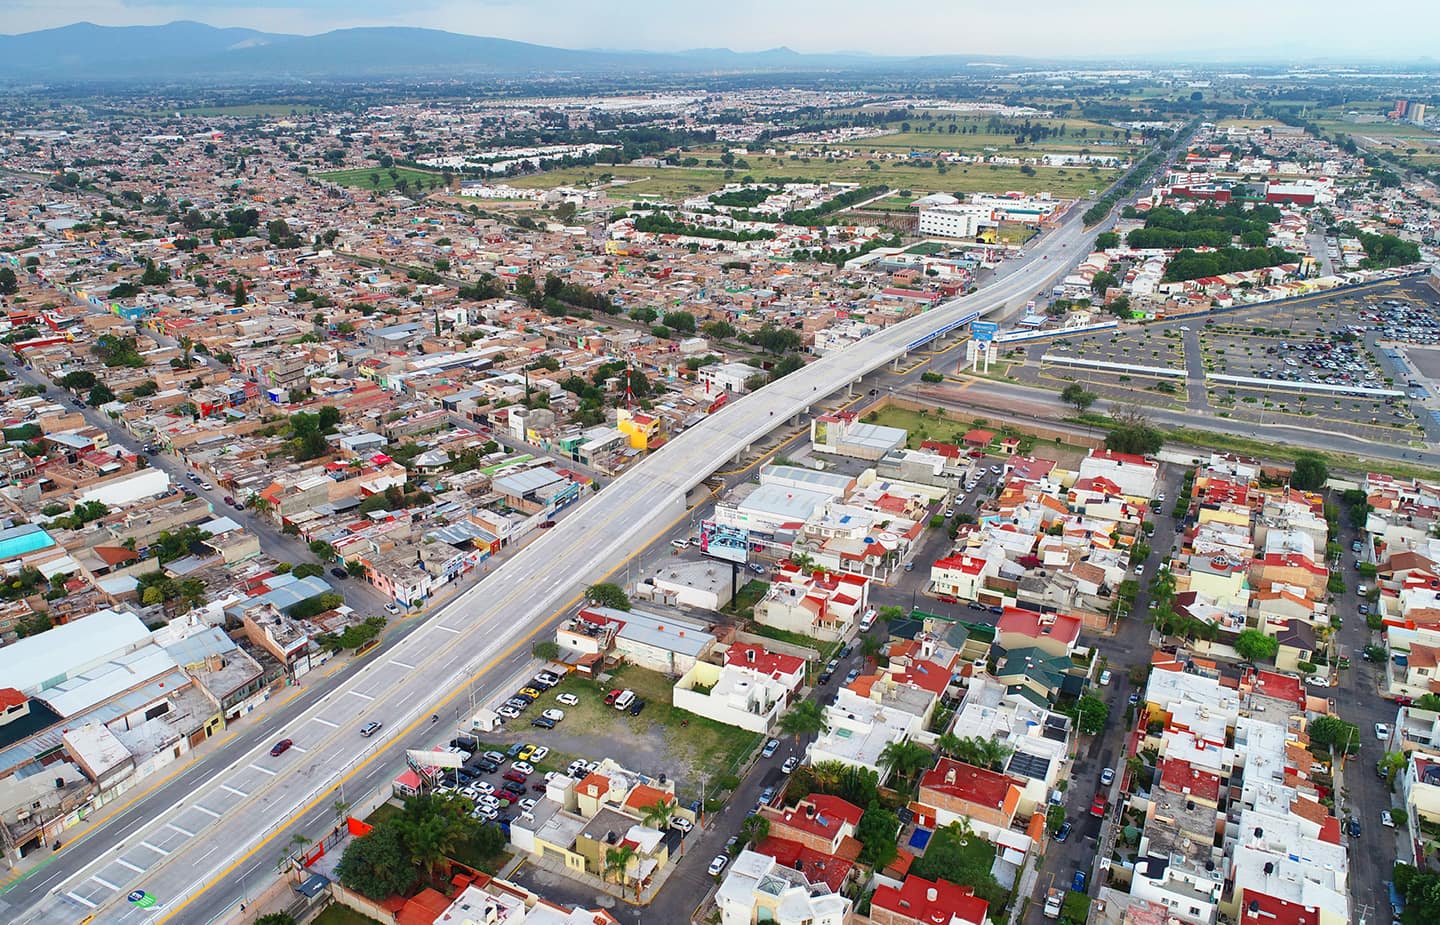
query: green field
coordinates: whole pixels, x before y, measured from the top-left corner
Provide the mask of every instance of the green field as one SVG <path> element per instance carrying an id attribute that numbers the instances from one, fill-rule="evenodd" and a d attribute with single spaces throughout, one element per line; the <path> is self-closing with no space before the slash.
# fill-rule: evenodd
<path id="1" fill-rule="evenodd" d="M 387 191 L 394 188 L 399 180 L 404 179 L 409 183 L 412 190 L 422 182 L 428 190 L 432 179 L 438 183 L 441 179 L 441 173 L 425 171 L 404 167 L 398 167 L 386 169 L 379 166 L 332 171 L 316 174 L 316 178 L 341 185 L 368 190 Z"/>
<path id="2" fill-rule="evenodd" d="M 728 181 L 721 168 L 680 168 L 591 167 L 559 169 L 505 181 L 520 188 L 547 188 L 608 183 L 607 195 L 620 202 L 633 197 L 655 196 L 672 201 L 714 192 L 727 182 L 740 182 L 746 175 L 761 183 L 768 177 L 798 178 L 814 182 L 852 182 L 866 185 L 885 184 L 896 190 L 909 190 L 913 196 L 925 190 L 958 193 L 1019 191 L 1029 193 L 1048 192 L 1059 198 L 1087 197 L 1089 189 L 1102 190 L 1119 175 L 1114 170 L 1091 173 L 1089 169 L 1036 167 L 1033 175 L 1024 174 L 1019 167 L 983 165 L 947 166 L 943 174 L 936 166 L 922 167 L 903 162 L 877 162 L 873 171 L 864 160 L 791 159 L 761 156 L 749 159 L 750 168 L 735 171 Z M 366 175 L 366 170 L 335 172 Z"/>
<path id="3" fill-rule="evenodd" d="M 381 925 L 377 921 L 338 903 L 333 903 L 321 912 L 319 916 L 314 919 L 312 925 Z"/>

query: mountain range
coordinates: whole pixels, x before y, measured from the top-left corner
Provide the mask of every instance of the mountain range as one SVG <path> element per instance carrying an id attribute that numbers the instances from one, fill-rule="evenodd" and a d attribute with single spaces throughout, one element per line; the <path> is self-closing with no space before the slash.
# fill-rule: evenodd
<path id="1" fill-rule="evenodd" d="M 421 28 L 389 27 L 348 28 L 310 36 L 267 33 L 243 28 L 221 28 L 185 21 L 158 26 L 111 27 L 85 23 L 14 35 L 0 35 L 0 79 L 54 80 L 220 78 L 281 79 L 285 78 L 423 75 L 501 75 L 510 76 L 644 72 L 879 70 L 956 70 L 981 59 L 989 62 L 1018 60 L 984 56 L 885 57 L 860 53 L 804 54 L 785 48 L 743 53 L 723 48 L 705 48 L 673 53 L 569 49 Z"/>

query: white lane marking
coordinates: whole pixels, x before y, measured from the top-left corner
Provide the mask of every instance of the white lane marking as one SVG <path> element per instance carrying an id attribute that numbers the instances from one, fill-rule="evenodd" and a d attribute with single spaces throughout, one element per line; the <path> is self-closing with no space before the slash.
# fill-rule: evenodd
<path id="1" fill-rule="evenodd" d="M 216 819 L 221 818 L 221 813 L 216 812 L 200 804 L 195 804 L 192 808 L 202 812 Z"/>
<path id="2" fill-rule="evenodd" d="M 239 796 L 243 798 L 250 795 L 246 792 L 238 789 L 227 784 L 221 784 L 222 789 Z"/>
<path id="3" fill-rule="evenodd" d="M 169 850 L 158 847 L 152 844 L 148 841 L 143 841 L 139 844 L 163 856 L 167 856 L 171 853 Z"/>
<path id="4" fill-rule="evenodd" d="M 434 624 L 434 629 L 440 630 L 454 634 L 460 634 L 461 630 L 449 627 L 442 624 Z"/>
<path id="5" fill-rule="evenodd" d="M 90 879 L 93 880 L 107 888 L 113 891 L 118 891 L 120 887 L 96 875 L 91 875 Z"/>
<path id="6" fill-rule="evenodd" d="M 397 659 L 391 659 L 390 664 L 396 665 L 396 666 L 406 670 L 415 670 L 416 666 L 402 662 Z"/>
<path id="7" fill-rule="evenodd" d="M 137 873 L 144 873 L 146 869 L 118 857 L 113 860 L 122 866 L 127 868 Z"/>
<path id="8" fill-rule="evenodd" d="M 277 772 L 252 763 L 248 765 L 251 768 L 271 776 L 276 776 Z"/>
<path id="9" fill-rule="evenodd" d="M 362 698 L 368 701 L 373 701 L 376 697 L 354 690 L 348 690 L 346 693 Z"/>
<path id="10" fill-rule="evenodd" d="M 99 905 L 79 895 L 72 891 L 68 891 L 66 895 L 90 909 L 98 908 Z"/>
<path id="11" fill-rule="evenodd" d="M 317 716 L 311 718 L 312 721 L 320 723 L 331 728 L 339 728 L 339 725 Z"/>
<path id="12" fill-rule="evenodd" d="M 167 822 L 165 826 L 189 838 L 194 838 L 195 833 L 187 830 L 171 822 Z"/>

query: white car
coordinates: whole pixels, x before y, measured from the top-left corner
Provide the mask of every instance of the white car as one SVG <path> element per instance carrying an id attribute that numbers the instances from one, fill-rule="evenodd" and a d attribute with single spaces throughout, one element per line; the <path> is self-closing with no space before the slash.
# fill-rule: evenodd
<path id="1" fill-rule="evenodd" d="M 1109 669 L 1104 669 L 1099 677 L 1099 684 L 1102 686 L 1107 686 L 1111 683 L 1112 675 Z"/>
<path id="2" fill-rule="evenodd" d="M 672 547 L 678 550 L 683 550 L 689 547 L 690 543 L 689 537 L 682 539 L 676 539 L 671 541 Z"/>
<path id="3" fill-rule="evenodd" d="M 720 854 L 713 859 L 708 868 L 708 873 L 712 876 L 718 876 L 728 864 L 729 856 L 724 854 Z"/>
<path id="4" fill-rule="evenodd" d="M 494 785 L 487 781 L 480 780 L 471 785 L 471 788 L 478 792 L 477 800 L 481 796 L 492 795 L 494 792 Z"/>
<path id="5" fill-rule="evenodd" d="M 557 695 L 556 700 L 560 703 L 569 706 L 575 706 L 579 704 L 579 699 L 577 695 L 568 692 Z"/>
<path id="6" fill-rule="evenodd" d="M 477 804 L 483 807 L 491 809 L 498 809 L 500 802 L 498 798 L 488 794 L 482 796 L 477 800 Z"/>
<path id="7" fill-rule="evenodd" d="M 670 823 L 670 827 L 684 833 L 688 833 L 692 831 L 694 827 L 692 822 L 688 819 L 681 817 L 674 817 Z"/>
<path id="8" fill-rule="evenodd" d="M 553 721 L 558 723 L 564 719 L 565 715 L 564 711 L 559 709 L 551 708 L 543 711 L 542 716 Z"/>
<path id="9" fill-rule="evenodd" d="M 587 763 L 582 759 L 576 759 L 568 766 L 567 771 L 569 777 L 580 779 L 587 771 Z"/>
<path id="10" fill-rule="evenodd" d="M 496 708 L 495 712 L 500 716 L 512 719 L 518 718 L 521 714 L 515 707 L 505 704 Z"/>
<path id="11" fill-rule="evenodd" d="M 1394 821 L 1391 812 L 1388 810 L 1383 810 L 1380 815 L 1380 820 L 1382 825 L 1388 827 L 1394 828 Z"/>
<path id="12" fill-rule="evenodd" d="M 544 776 L 544 780 L 547 784 L 560 777 L 567 776 L 565 772 L 557 771 L 547 771 Z"/>
<path id="13" fill-rule="evenodd" d="M 783 774 L 789 774 L 793 772 L 798 765 L 798 758 L 795 756 L 790 756 L 782 765 L 781 770 Z"/>
<path id="14" fill-rule="evenodd" d="M 384 610 L 391 615 L 395 615 L 400 613 L 400 608 L 396 605 L 392 603 L 388 603 L 384 605 Z"/>
<path id="15" fill-rule="evenodd" d="M 1377 723 L 1374 726 L 1374 731 L 1377 739 L 1383 741 L 1389 738 L 1390 731 L 1387 724 Z"/>
<path id="16" fill-rule="evenodd" d="M 519 806 L 521 810 L 528 812 L 534 809 L 537 803 L 537 800 L 533 798 L 527 798 L 519 801 L 517 805 Z"/>
<path id="17" fill-rule="evenodd" d="M 944 517 L 947 519 L 954 517 L 955 512 L 953 508 L 947 508 L 944 512 Z"/>
<path id="18" fill-rule="evenodd" d="M 529 761 L 536 762 L 543 760 L 549 754 L 549 747 L 541 745 L 535 748 L 529 757 Z"/>
<path id="19" fill-rule="evenodd" d="M 535 769 L 528 761 L 517 760 L 511 763 L 511 768 L 519 773 L 527 775 L 533 773 Z"/>

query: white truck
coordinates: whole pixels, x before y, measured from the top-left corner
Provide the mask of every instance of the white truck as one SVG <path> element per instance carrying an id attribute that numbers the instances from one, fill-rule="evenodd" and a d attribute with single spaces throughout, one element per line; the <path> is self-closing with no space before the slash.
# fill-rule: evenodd
<path id="1" fill-rule="evenodd" d="M 1054 888 L 1047 889 L 1045 904 L 1043 908 L 1043 914 L 1045 918 L 1058 920 L 1066 893 L 1062 890 Z"/>

